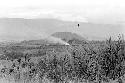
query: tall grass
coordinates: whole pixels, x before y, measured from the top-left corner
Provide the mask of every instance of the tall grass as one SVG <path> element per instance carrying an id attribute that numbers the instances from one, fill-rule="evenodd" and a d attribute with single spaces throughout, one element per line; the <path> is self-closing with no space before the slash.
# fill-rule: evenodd
<path id="1" fill-rule="evenodd" d="M 53 48 L 55 51 L 49 52 L 43 55 L 40 53 L 36 60 L 37 60 L 37 63 L 36 64 L 34 58 L 37 58 L 32 56 L 33 60 L 31 60 L 31 57 L 25 58 L 25 56 L 29 56 L 18 52 L 19 53 L 12 52 L 9 56 L 9 52 L 5 52 L 4 57 L 6 56 L 9 59 L 13 61 L 13 65 L 16 64 L 15 66 L 10 65 L 7 69 L 6 72 L 8 71 L 10 72 L 5 74 L 9 75 L 7 76 L 12 76 L 14 80 L 14 82 L 21 83 L 51 83 L 49 82 L 56 83 L 65 83 L 72 82 L 76 83 L 83 82 L 87 83 L 90 82 L 94 82 L 98 83 L 107 82 L 111 81 L 116 80 L 120 81 L 121 77 L 125 74 L 125 44 L 124 40 L 119 37 L 120 38 L 116 41 L 113 41 L 110 37 L 109 40 L 101 42 L 94 42 L 94 41 L 90 43 L 80 44 L 78 43 L 77 45 L 71 44 L 70 46 L 72 47 L 68 48 L 66 47 L 65 52 L 63 46 L 63 51 L 56 51 L 57 48 L 55 49 Z M 13 70 L 11 73 L 10 70 L 14 69 Z M 20 57 L 17 57 L 18 55 L 19 54 Z"/>

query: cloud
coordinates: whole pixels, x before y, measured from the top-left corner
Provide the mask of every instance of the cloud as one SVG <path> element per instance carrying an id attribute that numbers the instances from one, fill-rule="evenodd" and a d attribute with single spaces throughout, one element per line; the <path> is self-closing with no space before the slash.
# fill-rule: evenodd
<path id="1" fill-rule="evenodd" d="M 28 8 L 16 8 L 14 9 L 13 7 L 12 9 L 7 9 L 2 11 L 4 12 L 0 12 L 0 17 L 19 18 L 31 19 L 36 18 L 49 18 L 60 19 L 66 21 L 75 21 L 88 22 L 86 18 L 82 15 L 77 12 L 79 11 L 75 11 L 69 10 L 71 11 L 63 10 L 52 9 L 48 9 L 36 8 L 34 9 L 30 8 L 32 9 Z"/>
<path id="2" fill-rule="evenodd" d="M 114 24 L 118 22 L 119 21 L 125 21 L 125 14 L 124 10 L 125 10 L 124 0 L 89 0 L 19 0 L 0 0 L 1 1 L 0 6 L 0 16 L 3 17 L 11 17 L 34 18 L 39 17 L 43 18 L 47 18 L 51 17 L 60 19 L 65 20 L 74 21 L 80 21 L 87 22 L 87 21 L 95 23 L 114 23 Z"/>

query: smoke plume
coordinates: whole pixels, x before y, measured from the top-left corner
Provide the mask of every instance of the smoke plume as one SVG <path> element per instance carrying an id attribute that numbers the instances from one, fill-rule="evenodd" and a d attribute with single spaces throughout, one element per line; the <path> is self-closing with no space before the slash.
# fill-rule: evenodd
<path id="1" fill-rule="evenodd" d="M 64 44 L 65 45 L 70 45 L 68 43 L 59 38 L 54 37 L 50 36 L 45 39 L 54 43 Z"/>

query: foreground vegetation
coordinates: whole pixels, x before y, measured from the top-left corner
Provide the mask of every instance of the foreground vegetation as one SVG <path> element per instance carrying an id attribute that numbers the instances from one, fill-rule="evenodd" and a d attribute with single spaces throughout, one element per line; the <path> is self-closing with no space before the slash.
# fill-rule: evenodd
<path id="1" fill-rule="evenodd" d="M 10 81 L 13 80 L 13 82 L 18 83 L 51 83 L 49 82 L 56 83 L 66 83 L 70 82 L 79 83 L 77 82 L 86 83 L 95 83 L 110 82 L 116 80 L 120 83 L 123 83 L 123 80 L 125 72 L 125 44 L 124 40 L 119 37 L 118 41 L 114 41 L 110 38 L 109 40 L 105 41 L 101 41 L 81 42 L 79 40 L 77 44 L 77 40 L 73 40 L 76 42 L 67 42 L 71 44 L 69 45 L 58 45 L 60 44 L 54 45 L 43 45 L 27 48 L 29 47 L 19 46 L 12 46 L 8 48 L 3 48 L 3 52 L 1 56 L 0 55 L 1 61 L 1 74 L 0 72 L 1 78 L 6 78 Z"/>

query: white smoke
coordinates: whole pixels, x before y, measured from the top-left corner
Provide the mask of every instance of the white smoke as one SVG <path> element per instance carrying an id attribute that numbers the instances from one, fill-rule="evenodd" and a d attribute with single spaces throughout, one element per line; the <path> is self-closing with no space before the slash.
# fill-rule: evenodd
<path id="1" fill-rule="evenodd" d="M 54 43 L 58 43 L 66 45 L 70 45 L 68 43 L 59 38 L 53 37 L 54 36 L 50 36 L 46 38 L 45 39 Z"/>

